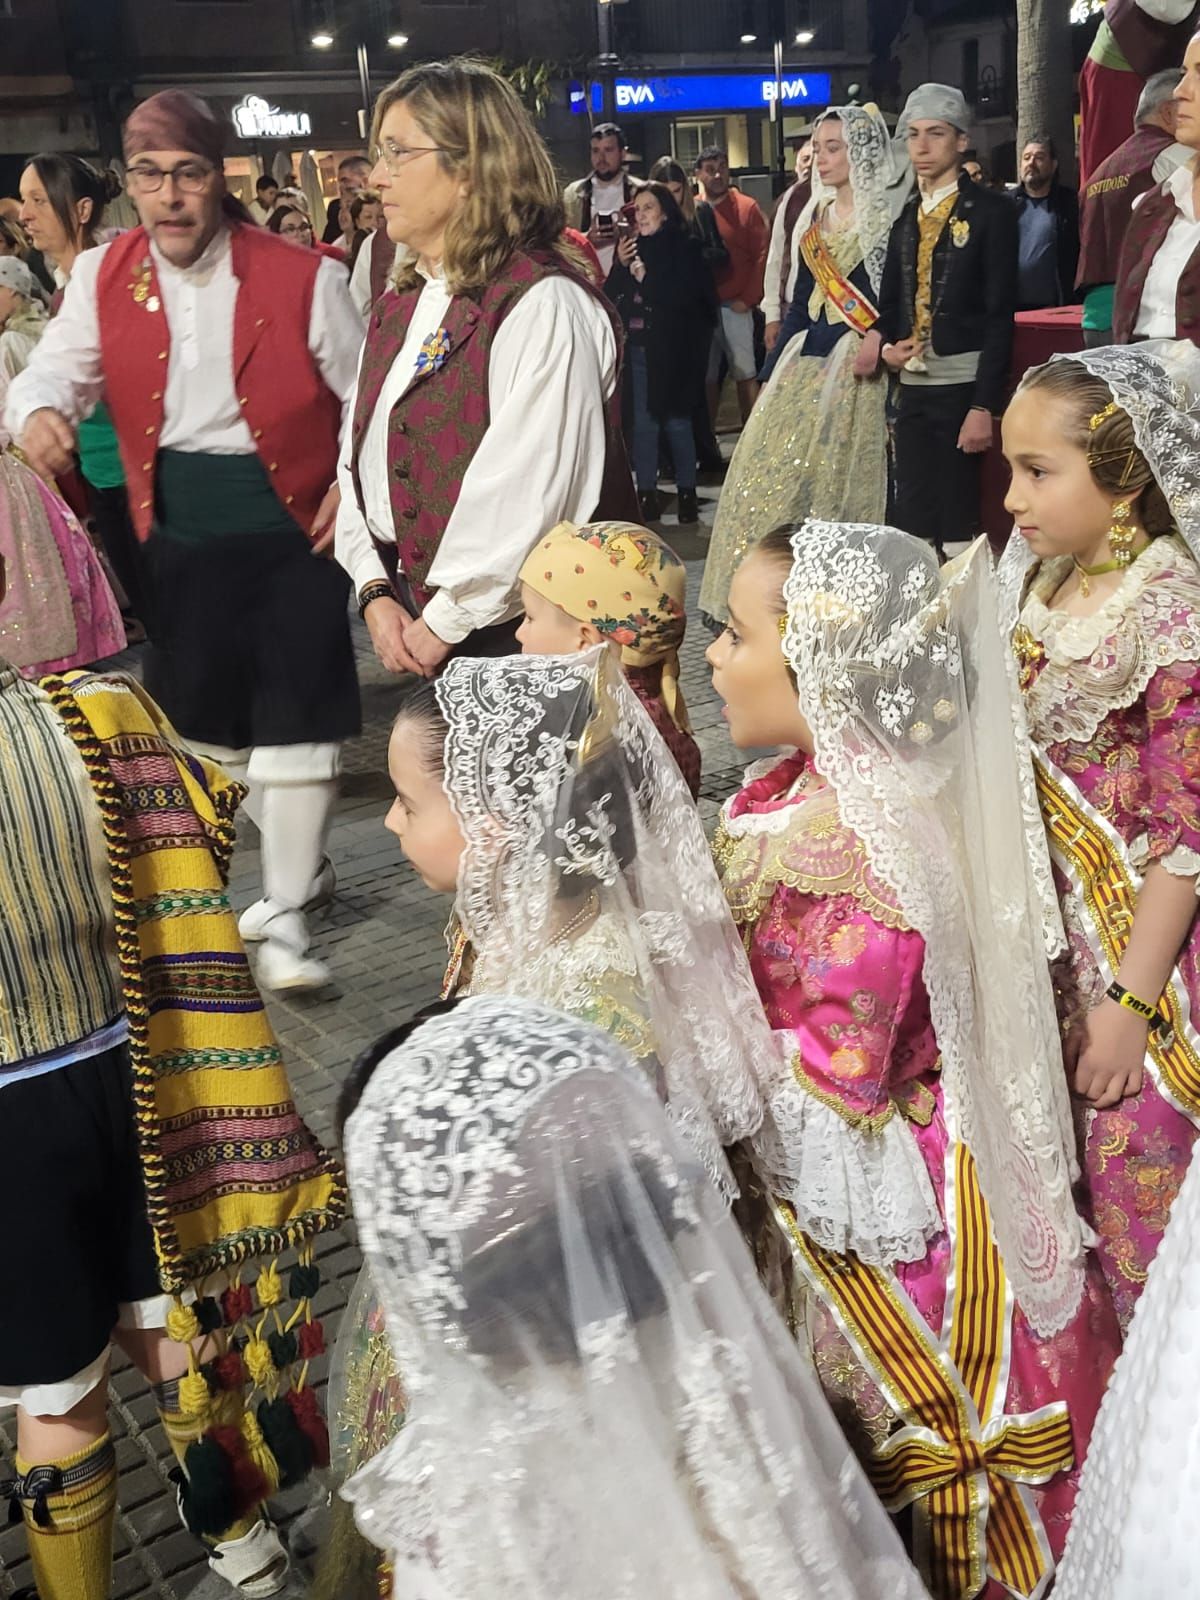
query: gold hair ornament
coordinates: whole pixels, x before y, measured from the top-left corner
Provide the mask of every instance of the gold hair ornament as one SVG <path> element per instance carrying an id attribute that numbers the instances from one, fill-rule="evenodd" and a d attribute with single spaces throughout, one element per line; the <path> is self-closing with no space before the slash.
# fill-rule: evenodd
<path id="1" fill-rule="evenodd" d="M 1088 450 L 1087 456 L 1088 467 L 1093 470 L 1123 456 L 1125 460 L 1117 487 L 1122 490 L 1127 486 L 1138 456 L 1138 449 L 1134 446 L 1127 449 Z M 1094 435 L 1102 425 L 1118 412 L 1119 408 L 1115 401 L 1110 401 L 1102 410 L 1092 415 L 1089 422 L 1089 435 Z"/>

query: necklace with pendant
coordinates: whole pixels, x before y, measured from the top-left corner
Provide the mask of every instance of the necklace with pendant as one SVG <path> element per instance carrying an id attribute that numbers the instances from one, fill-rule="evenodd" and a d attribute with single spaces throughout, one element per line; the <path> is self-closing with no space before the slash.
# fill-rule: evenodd
<path id="1" fill-rule="evenodd" d="M 1114 559 L 1092 566 L 1086 566 L 1075 557 L 1072 558 L 1075 569 L 1079 575 L 1080 594 L 1085 598 L 1089 598 L 1091 594 L 1090 579 L 1120 570 L 1128 565 L 1128 557 Z"/>

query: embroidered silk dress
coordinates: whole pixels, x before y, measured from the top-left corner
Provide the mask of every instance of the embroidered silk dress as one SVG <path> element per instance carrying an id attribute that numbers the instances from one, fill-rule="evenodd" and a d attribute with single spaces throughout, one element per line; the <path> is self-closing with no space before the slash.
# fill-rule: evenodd
<path id="1" fill-rule="evenodd" d="M 801 258 L 792 306 L 807 308 L 802 327 L 784 350 L 741 435 L 719 501 L 700 595 L 701 612 L 723 624 L 727 617 L 728 590 L 738 565 L 767 532 L 809 515 L 834 521 L 876 523 L 884 519 L 887 485 L 885 405 L 888 385 L 878 377 L 856 379 L 852 369 L 862 341 Z M 828 207 L 817 222 L 826 229 L 825 244 L 843 279 L 870 305 L 873 294 L 855 221 L 839 226 Z"/>
<path id="2" fill-rule="evenodd" d="M 741 928 L 769 1021 L 784 1038 L 796 1079 L 812 1104 L 804 1125 L 815 1177 L 828 1183 L 820 1210 L 833 1215 L 841 1186 L 848 1226 L 867 1226 L 896 1249 L 891 1270 L 874 1269 L 807 1236 L 781 1206 L 799 1286 L 797 1309 L 825 1390 L 889 1510 L 913 1505 L 915 1558 L 934 1597 L 1001 1596 L 1001 1577 L 1018 1595 L 1042 1595 L 1063 1546 L 1091 1428 L 1117 1348 L 1116 1326 L 1097 1270 L 1091 1273 L 1079 1310 L 1061 1334 L 1041 1340 L 1012 1301 L 968 1150 L 951 1135 L 939 1077 L 939 1054 L 923 979 L 924 940 L 907 923 L 890 889 L 874 875 L 863 843 L 843 824 L 831 789 L 806 793 L 807 760 L 800 753 L 750 769 L 747 785 L 725 805 L 715 850 L 731 909 Z"/>
<path id="3" fill-rule="evenodd" d="M 1041 564 L 1028 591 L 1016 637 L 1030 730 L 1037 750 L 1042 811 L 1047 824 L 1069 949 L 1056 974 L 1063 1023 L 1077 1022 L 1098 1002 L 1119 967 L 1143 872 L 1155 861 L 1174 874 L 1193 878 L 1200 870 L 1200 570 L 1181 538 L 1166 536 L 1152 540 L 1099 611 L 1083 619 L 1047 607 L 1070 568 L 1066 558 Z M 1200 1000 L 1200 926 L 1194 921 L 1161 1004 L 1175 1027 L 1175 1042 L 1164 1050 L 1152 1038 L 1140 1093 L 1107 1110 L 1080 1111 L 1086 1206 L 1100 1239 L 1100 1256 L 1122 1326 L 1127 1327 L 1189 1163 L 1200 1122 L 1200 1042 L 1195 1023 Z"/>

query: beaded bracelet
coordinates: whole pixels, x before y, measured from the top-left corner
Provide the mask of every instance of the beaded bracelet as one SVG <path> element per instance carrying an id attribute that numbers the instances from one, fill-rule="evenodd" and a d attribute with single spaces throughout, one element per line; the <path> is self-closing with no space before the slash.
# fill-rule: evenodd
<path id="1" fill-rule="evenodd" d="M 395 599 L 390 583 L 384 580 L 372 580 L 363 586 L 359 592 L 357 604 L 359 614 L 362 618 L 368 605 L 375 600 L 381 598 Z"/>

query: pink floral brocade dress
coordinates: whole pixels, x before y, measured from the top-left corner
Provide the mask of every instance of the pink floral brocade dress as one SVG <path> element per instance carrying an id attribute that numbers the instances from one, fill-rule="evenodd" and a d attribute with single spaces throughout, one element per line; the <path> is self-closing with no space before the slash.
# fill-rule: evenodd
<path id="1" fill-rule="evenodd" d="M 1182 877 L 1200 873 L 1200 570 L 1180 538 L 1167 536 L 1152 540 L 1099 611 L 1085 619 L 1050 610 L 1048 604 L 1069 571 L 1069 561 L 1051 561 L 1038 568 L 1022 609 L 1016 640 L 1030 728 L 1037 752 L 1043 817 L 1047 824 L 1069 950 L 1055 972 L 1063 1025 L 1075 1026 L 1102 997 L 1116 971 L 1142 874 L 1155 861 Z M 1194 920 L 1173 974 L 1175 1041 L 1166 1055 L 1149 1053 L 1140 1092 L 1106 1111 L 1079 1107 L 1085 1208 L 1099 1236 L 1102 1263 L 1123 1328 L 1128 1325 L 1188 1166 L 1200 1124 L 1200 922 Z"/>
<path id="2" fill-rule="evenodd" d="M 936 1600 L 1005 1593 L 999 1573 L 1018 1594 L 1044 1594 L 1066 1537 L 1083 1458 L 1120 1339 L 1099 1269 L 1092 1264 L 1081 1304 L 1065 1330 L 1039 1338 L 1007 1292 L 982 1342 L 972 1333 L 967 1271 L 947 1217 L 947 1185 L 971 1158 L 948 1134 L 936 1041 L 923 976 L 924 943 L 872 868 L 864 845 L 841 819 L 832 789 L 809 789 L 808 759 L 800 753 L 750 770 L 747 783 L 725 806 L 714 850 L 731 908 L 742 929 L 757 987 L 806 1099 L 805 1150 L 813 1137 L 813 1185 L 832 1167 L 845 1170 L 880 1239 L 895 1238 L 897 1255 L 886 1270 L 865 1270 L 854 1255 L 815 1251 L 811 1238 L 792 1227 L 798 1310 L 823 1387 L 889 1509 L 913 1506 L 914 1557 Z M 1064 1402 L 1070 1433 L 1062 1467 L 1041 1481 L 1006 1479 L 997 1458 L 982 1461 L 970 1439 L 996 1437 L 1010 1421 Z M 939 1429 L 954 1459 L 952 1482 L 933 1493 L 920 1493 L 923 1469 L 914 1457 L 901 1472 L 903 1452 L 938 1413 L 924 1409 L 912 1353 L 914 1330 L 934 1373 L 961 1402 L 957 1424 Z M 999 1377 L 991 1394 L 976 1391 L 968 1369 L 992 1360 Z M 994 1250 L 986 1206 L 979 1200 L 978 1259 Z M 841 1290 L 856 1272 L 864 1279 L 859 1301 Z M 923 1203 L 928 1206 L 923 1232 L 912 1233 Z M 1019 1521 L 1024 1535 L 1004 1542 Z"/>

